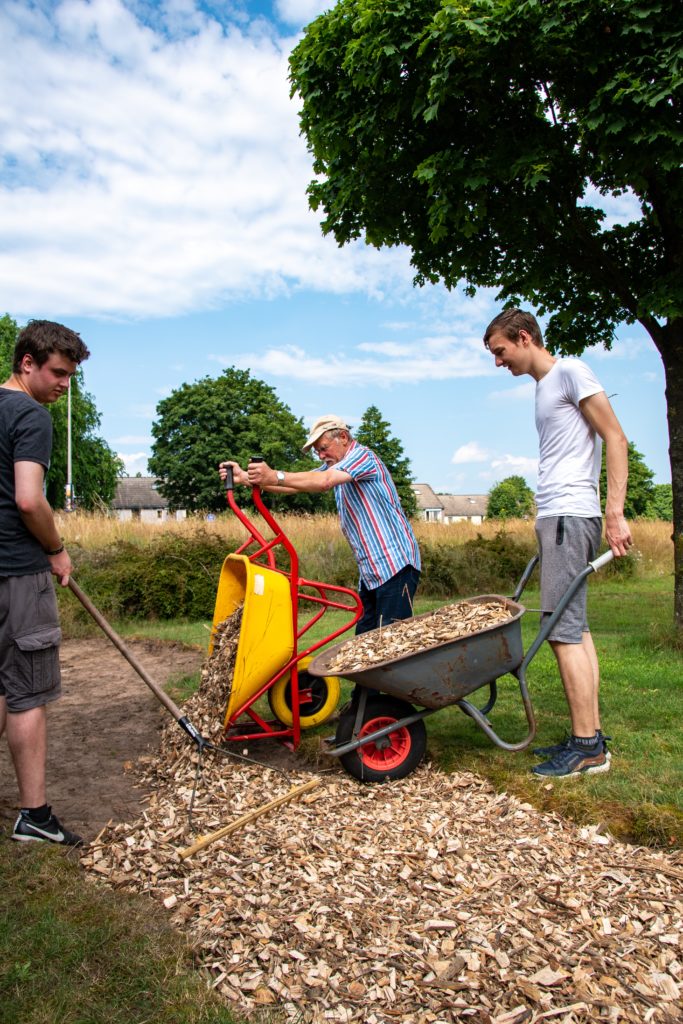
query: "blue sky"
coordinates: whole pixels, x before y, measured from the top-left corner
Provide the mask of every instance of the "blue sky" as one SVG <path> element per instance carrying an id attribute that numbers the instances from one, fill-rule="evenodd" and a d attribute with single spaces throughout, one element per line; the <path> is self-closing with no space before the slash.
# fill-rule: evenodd
<path id="1" fill-rule="evenodd" d="M 93 353 L 84 367 L 85 383 L 102 415 L 101 434 L 122 457 L 129 472 L 145 471 L 156 404 L 178 386 L 237 365 L 269 383 L 294 414 L 308 422 L 330 411 L 356 425 L 369 404 L 377 405 L 403 444 L 417 480 L 452 493 L 486 493 L 495 482 L 515 473 L 535 486 L 537 441 L 533 420 L 533 384 L 496 369 L 480 340 L 486 324 L 499 309 L 491 292 L 480 291 L 473 299 L 437 286 L 414 289 L 407 250 L 376 251 L 358 243 L 341 249 L 323 234 L 305 199 L 312 162 L 298 131 L 296 101 L 289 98 L 286 60 L 305 23 L 327 6 L 322 0 L 282 0 L 254 3 L 124 0 L 3 1 L 0 12 L 3 59 L 0 71 L 0 309 L 22 323 L 33 316 L 61 320 L 80 332 Z M 591 349 L 584 356 L 603 384 L 625 429 L 659 482 L 670 482 L 663 366 L 643 329 L 623 326 L 611 353 Z M 628 220 L 633 207 L 626 196 L 604 207 L 609 219 Z"/>

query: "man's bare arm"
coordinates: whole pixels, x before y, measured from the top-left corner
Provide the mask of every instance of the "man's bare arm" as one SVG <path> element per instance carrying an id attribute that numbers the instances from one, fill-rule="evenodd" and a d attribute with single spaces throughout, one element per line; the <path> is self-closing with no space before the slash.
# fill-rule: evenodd
<path id="1" fill-rule="evenodd" d="M 628 442 L 605 393 L 600 392 L 583 400 L 580 404 L 580 410 L 587 421 L 605 443 L 606 456 L 607 490 L 605 510 L 605 536 L 616 557 L 625 555 L 632 544 L 631 533 L 624 516 L 624 507 L 628 477 Z"/>
<path id="2" fill-rule="evenodd" d="M 44 468 L 40 463 L 20 461 L 14 463 L 15 485 L 15 501 L 20 515 L 27 528 L 41 545 L 46 552 L 62 549 L 57 555 L 48 555 L 52 573 L 59 577 L 63 586 L 67 585 L 69 576 L 72 571 L 72 564 L 68 554 L 64 548 L 56 526 L 53 513 L 43 491 Z"/>
<path id="3" fill-rule="evenodd" d="M 249 481 L 252 485 L 274 493 L 295 493 L 299 492 L 314 493 L 323 493 L 338 485 L 350 482 L 353 478 L 347 472 L 333 468 L 320 471 L 285 472 L 285 478 L 282 484 L 278 482 L 277 471 L 270 468 L 265 462 L 249 463 L 247 473 Z"/>

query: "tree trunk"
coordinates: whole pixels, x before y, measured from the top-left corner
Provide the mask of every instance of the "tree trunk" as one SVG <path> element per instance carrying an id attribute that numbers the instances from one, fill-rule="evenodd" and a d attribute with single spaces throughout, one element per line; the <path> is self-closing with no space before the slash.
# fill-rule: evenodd
<path id="1" fill-rule="evenodd" d="M 667 412 L 669 432 L 669 453 L 672 477 L 673 507 L 674 579 L 674 625 L 683 634 L 683 319 L 676 319 L 662 329 L 657 338 L 653 338 L 662 357 L 665 372 Z"/>

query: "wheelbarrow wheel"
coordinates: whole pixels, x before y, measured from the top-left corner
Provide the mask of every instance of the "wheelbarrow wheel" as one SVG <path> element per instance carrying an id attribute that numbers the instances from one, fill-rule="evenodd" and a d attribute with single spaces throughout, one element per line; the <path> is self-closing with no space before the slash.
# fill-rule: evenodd
<path id="1" fill-rule="evenodd" d="M 310 675 L 305 669 L 313 659 L 309 657 L 301 660 L 298 673 L 299 691 L 308 690 L 311 696 L 310 701 L 300 701 L 300 728 L 303 730 L 312 728 L 325 722 L 333 713 L 338 705 L 341 689 L 340 677 L 333 676 L 319 677 Z M 282 724 L 290 727 L 293 723 L 291 685 L 289 676 L 279 679 L 268 691 L 268 699 L 271 711 Z"/>
<path id="2" fill-rule="evenodd" d="M 426 729 L 423 721 L 419 720 L 407 726 L 402 726 L 390 734 L 356 749 L 340 757 L 341 764 L 348 773 L 360 781 L 371 782 L 382 782 L 407 776 L 418 766 L 426 751 Z M 358 738 L 362 738 L 414 713 L 414 708 L 406 702 L 394 698 L 378 696 L 368 699 Z M 352 740 L 356 713 L 351 710 L 340 718 L 335 737 L 336 746 L 340 746 Z"/>

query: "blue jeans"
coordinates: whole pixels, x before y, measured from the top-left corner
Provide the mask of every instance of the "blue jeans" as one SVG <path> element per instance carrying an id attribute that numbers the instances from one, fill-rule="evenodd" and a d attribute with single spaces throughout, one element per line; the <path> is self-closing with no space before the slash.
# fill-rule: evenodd
<path id="1" fill-rule="evenodd" d="M 359 592 L 364 611 L 356 626 L 356 636 L 382 626 L 386 626 L 395 621 L 410 618 L 413 613 L 412 602 L 420 577 L 420 572 L 409 564 L 379 587 L 370 590 L 361 582 Z"/>

